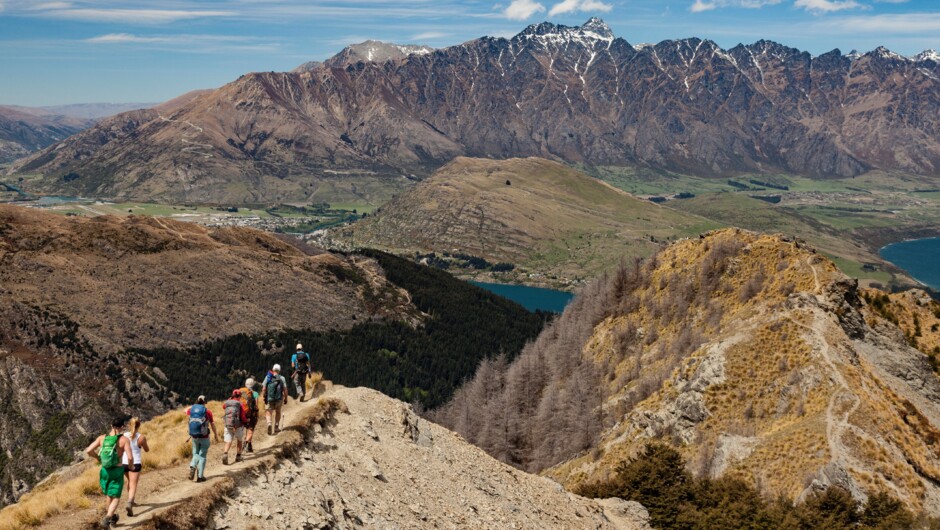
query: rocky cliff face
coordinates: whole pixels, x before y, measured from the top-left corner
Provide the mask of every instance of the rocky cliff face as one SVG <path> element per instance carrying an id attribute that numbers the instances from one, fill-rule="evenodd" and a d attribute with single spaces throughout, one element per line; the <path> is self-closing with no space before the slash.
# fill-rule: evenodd
<path id="1" fill-rule="evenodd" d="M 818 488 L 834 484 L 844 487 L 860 500 L 877 491 L 886 491 L 914 509 L 940 514 L 940 461 L 934 447 L 940 421 L 940 383 L 926 354 L 912 347 L 896 324 L 859 296 L 855 282 L 844 277 L 831 262 L 797 242 L 730 229 L 673 244 L 640 268 L 624 267 L 586 290 L 567 312 L 503 372 L 488 365 L 486 378 L 477 377 L 440 416 L 442 420 L 503 459 L 534 469 L 552 466 L 546 472 L 569 486 L 608 478 L 617 465 L 652 439 L 676 445 L 698 475 L 739 477 L 769 494 L 799 499 Z M 916 311 L 923 331 L 939 323 L 935 305 Z M 549 432 L 566 433 L 561 442 L 547 438 Z M 891 300 L 902 305 L 903 296 Z"/>
<path id="2" fill-rule="evenodd" d="M 498 462 L 455 434 L 416 416 L 409 406 L 371 390 L 338 388 L 329 391 L 328 398 L 341 400 L 348 408 L 348 413 L 338 413 L 333 421 L 323 427 L 316 425 L 312 439 L 289 458 L 268 469 L 258 469 L 240 480 L 234 493 L 214 511 L 210 527 L 240 529 L 257 527 L 352 528 L 436 528 L 447 527 L 492 529 L 525 528 L 610 529 L 646 529 L 646 511 L 639 504 L 613 499 L 594 501 L 566 492 L 559 484 L 542 477 L 533 476 Z"/>
<path id="3" fill-rule="evenodd" d="M 757 171 L 783 171 L 821 177 L 853 176 L 875 167 L 936 176 L 940 170 L 938 66 L 930 54 L 907 59 L 880 48 L 855 58 L 835 50 L 818 57 L 765 40 L 724 51 L 713 42 L 692 38 L 636 47 L 613 35 L 604 22 L 593 18 L 581 27 L 535 24 L 511 39 L 485 37 L 457 46 L 383 61 L 345 60 L 293 73 L 252 73 L 181 109 L 132 126 L 133 134 L 99 144 L 98 154 L 82 159 L 72 147 L 101 134 L 91 132 L 47 151 L 18 166 L 17 171 L 39 171 L 46 175 L 45 188 L 80 193 L 175 199 L 258 200 L 276 196 L 305 199 L 310 186 L 339 172 L 373 179 L 428 174 L 458 154 L 489 157 L 537 156 L 592 165 L 641 165 L 712 176 Z"/>
<path id="4" fill-rule="evenodd" d="M 193 224 L 150 218 L 66 218 L 23 208 L 0 206 L 0 403 L 0 468 L 2 503 L 13 501 L 37 479 L 72 457 L 72 452 L 107 424 L 113 415 L 130 413 L 148 417 L 175 404 L 175 396 L 165 388 L 166 376 L 148 360 L 123 353 L 130 348 L 184 347 L 223 336 L 280 329 L 349 329 L 358 319 L 407 317 L 416 313 L 404 292 L 387 283 L 379 267 L 369 260 L 318 253 L 311 255 L 269 234 L 245 229 L 210 230 Z M 365 286 L 342 279 L 352 270 L 383 295 L 366 297 Z"/>

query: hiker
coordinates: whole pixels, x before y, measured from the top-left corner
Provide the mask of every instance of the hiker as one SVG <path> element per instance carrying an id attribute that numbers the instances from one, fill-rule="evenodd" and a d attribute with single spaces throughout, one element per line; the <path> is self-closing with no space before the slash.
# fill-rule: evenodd
<path id="1" fill-rule="evenodd" d="M 291 361 L 294 372 L 292 376 L 297 392 L 297 399 L 300 403 L 304 401 L 306 392 L 306 380 L 311 371 L 310 357 L 303 349 L 302 344 L 298 343 L 296 346 L 296 352 L 292 357 Z"/>
<path id="2" fill-rule="evenodd" d="M 112 421 L 109 433 L 100 436 L 86 448 L 85 452 L 90 456 L 99 460 L 101 467 L 99 475 L 100 486 L 103 494 L 108 498 L 107 512 L 101 523 L 101 527 L 106 530 L 118 521 L 119 517 L 116 512 L 121 498 L 124 482 L 124 470 L 121 464 L 122 457 L 130 451 L 129 440 L 122 435 L 125 423 L 125 418 L 119 418 Z"/>
<path id="3" fill-rule="evenodd" d="M 127 482 L 128 500 L 126 504 L 126 512 L 128 517 L 133 517 L 133 508 L 135 504 L 135 500 L 136 492 L 142 468 L 142 452 L 149 452 L 149 446 L 146 437 L 139 432 L 141 422 L 139 418 L 133 416 L 128 423 L 129 430 L 123 434 L 128 440 L 130 451 L 130 456 L 127 451 L 123 454 L 122 461 L 124 469 L 124 475 Z"/>
<path id="4" fill-rule="evenodd" d="M 259 419 L 259 412 L 258 401 L 260 396 L 254 389 L 256 383 L 254 379 L 250 377 L 245 381 L 245 387 L 241 389 L 241 398 L 247 409 L 247 415 L 248 421 L 245 427 L 246 431 L 245 440 L 245 451 L 249 453 L 253 453 L 252 441 L 255 428 Z"/>
<path id="5" fill-rule="evenodd" d="M 285 378 L 280 374 L 281 368 L 279 364 L 275 364 L 270 372 L 268 372 L 262 385 L 262 393 L 265 405 L 265 412 L 268 436 L 280 432 L 280 427 L 282 412 L 282 406 L 287 403 L 288 397 L 286 389 L 287 385 Z M 272 430 L 272 411 L 275 417 Z"/>
<path id="6" fill-rule="evenodd" d="M 236 441 L 236 452 L 235 463 L 242 462 L 242 454 L 245 436 L 245 426 L 248 422 L 246 406 L 241 402 L 241 389 L 235 389 L 232 393 L 231 397 L 223 403 L 224 417 L 224 439 L 225 445 L 223 451 L 222 461 L 223 465 L 228 465 L 229 461 L 229 453 L 233 440 Z"/>
<path id="7" fill-rule="evenodd" d="M 193 457 L 190 466 L 188 478 L 192 480 L 198 474 L 197 482 L 206 482 L 204 471 L 207 459 L 207 454 L 210 446 L 209 433 L 211 428 L 214 441 L 218 444 L 219 438 L 211 411 L 206 406 L 206 397 L 200 394 L 196 403 L 187 409 L 186 413 L 189 417 L 189 433 L 192 443 L 192 453 Z"/>

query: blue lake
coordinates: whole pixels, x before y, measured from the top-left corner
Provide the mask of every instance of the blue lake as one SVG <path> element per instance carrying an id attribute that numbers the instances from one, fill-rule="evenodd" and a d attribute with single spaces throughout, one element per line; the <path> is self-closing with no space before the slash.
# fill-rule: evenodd
<path id="1" fill-rule="evenodd" d="M 927 238 L 896 243 L 883 247 L 880 251 L 880 256 L 908 272 L 914 279 L 936 290 L 940 290 L 940 238 Z"/>
<path id="2" fill-rule="evenodd" d="M 528 286 L 499 284 L 471 281 L 472 284 L 514 301 L 531 311 L 540 310 L 561 313 L 574 295 L 568 292 Z"/>

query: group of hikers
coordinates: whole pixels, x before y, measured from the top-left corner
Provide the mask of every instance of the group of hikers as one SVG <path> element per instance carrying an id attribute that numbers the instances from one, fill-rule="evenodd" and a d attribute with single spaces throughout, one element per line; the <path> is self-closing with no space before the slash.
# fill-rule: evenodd
<path id="1" fill-rule="evenodd" d="M 86 453 L 100 462 L 99 480 L 102 493 L 107 497 L 107 510 L 100 527 L 107 530 L 120 519 L 117 511 L 125 483 L 128 487 L 128 498 L 125 509 L 128 517 L 134 517 L 135 497 L 143 462 L 143 453 L 150 450 L 146 437 L 139 432 L 141 421 L 137 418 L 120 417 L 112 421 L 110 432 L 100 436 L 86 448 Z M 288 401 L 287 381 L 281 373 L 281 366 L 275 363 L 263 380 L 260 393 L 255 391 L 256 381 L 249 376 L 243 387 L 235 389 L 224 403 L 223 440 L 225 444 L 221 460 L 223 465 L 229 465 L 229 456 L 233 442 L 236 446 L 235 462 L 242 462 L 242 452 L 253 453 L 252 439 L 259 419 L 259 397 L 263 400 L 268 435 L 275 435 L 281 431 L 282 408 Z M 212 413 L 206 406 L 206 396 L 200 395 L 194 404 L 185 410 L 188 417 L 188 433 L 192 446 L 192 457 L 187 477 L 198 482 L 206 482 L 205 469 L 210 442 L 210 432 L 215 443 L 219 441 L 218 431 Z M 312 372 L 310 355 L 303 350 L 302 344 L 298 344 L 291 360 L 297 402 L 304 402 L 307 379 Z"/>

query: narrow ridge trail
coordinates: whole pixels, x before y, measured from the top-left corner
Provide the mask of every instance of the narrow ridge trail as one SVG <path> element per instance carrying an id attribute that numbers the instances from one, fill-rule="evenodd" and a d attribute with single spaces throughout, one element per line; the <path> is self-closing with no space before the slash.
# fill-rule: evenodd
<path id="1" fill-rule="evenodd" d="M 208 455 L 205 474 L 207 481 L 200 483 L 188 480 L 189 459 L 177 465 L 153 471 L 144 471 L 141 475 L 133 517 L 127 517 L 125 512 L 127 496 L 126 484 L 118 512 L 120 519 L 112 528 L 119 529 L 130 529 L 142 527 L 154 517 L 191 499 L 218 487 L 227 477 L 234 477 L 249 469 L 264 465 L 275 460 L 277 447 L 293 427 L 298 427 L 311 412 L 320 397 L 327 393 L 332 386 L 330 382 L 324 381 L 312 391 L 312 397 L 299 404 L 292 397 L 283 409 L 281 433 L 269 437 L 266 432 L 263 410 L 253 439 L 254 453 L 244 453 L 242 462 L 225 466 L 221 462 L 221 453 L 224 443 L 212 441 Z M 45 521 L 36 528 L 52 530 L 67 528 L 91 528 L 87 523 L 96 522 L 103 516 L 104 497 L 95 500 L 90 508 L 66 512 Z M 189 443 L 185 424 L 180 425 L 180 445 Z M 220 441 L 224 425 L 220 418 L 216 418 L 216 425 L 219 429 Z M 234 442 L 230 454 L 233 461 L 235 451 Z"/>

